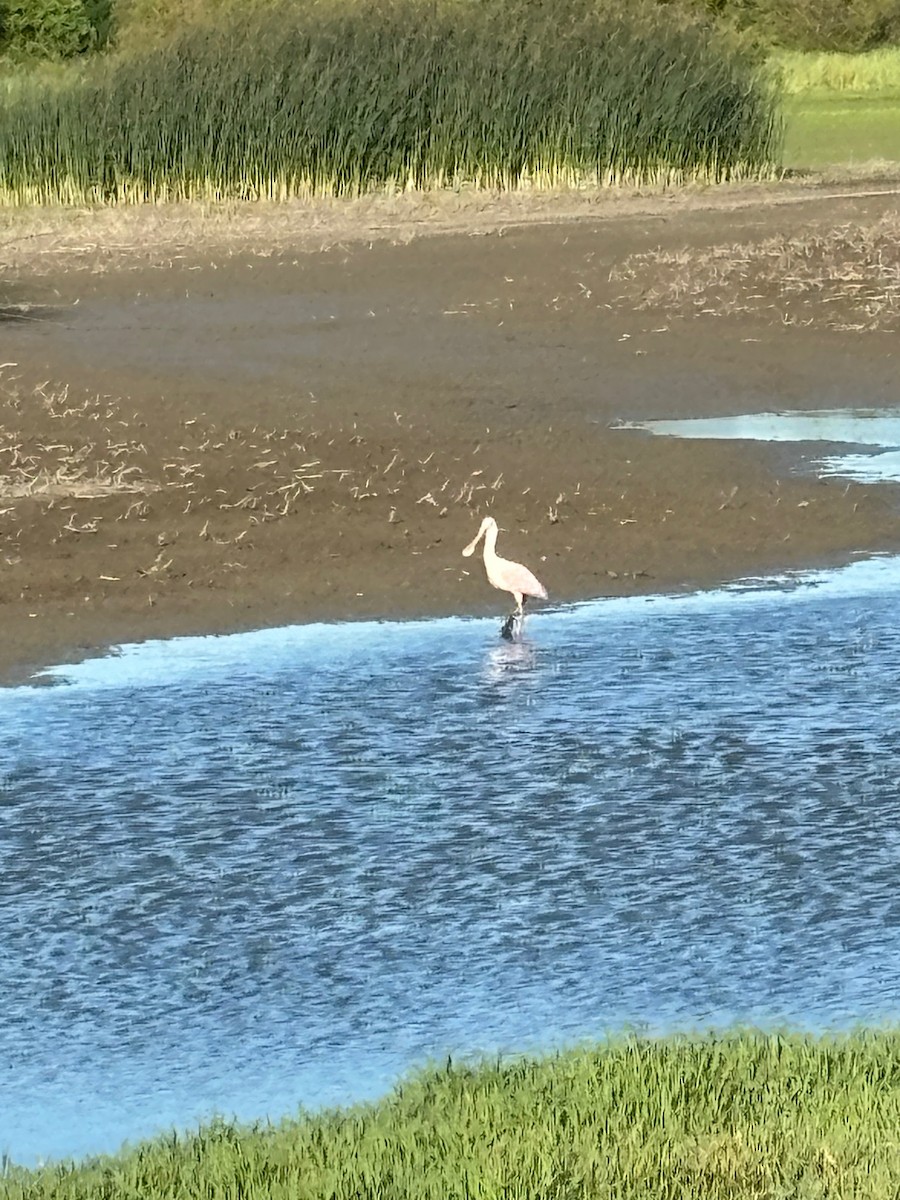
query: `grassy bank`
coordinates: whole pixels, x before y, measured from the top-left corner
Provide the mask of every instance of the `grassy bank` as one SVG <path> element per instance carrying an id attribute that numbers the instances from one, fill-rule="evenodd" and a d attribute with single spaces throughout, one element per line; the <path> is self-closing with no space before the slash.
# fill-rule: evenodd
<path id="1" fill-rule="evenodd" d="M 781 73 L 785 90 L 788 95 L 854 96 L 896 97 L 900 100 L 900 47 L 888 47 L 856 54 L 782 52 L 775 55 L 772 60 Z"/>
<path id="2" fill-rule="evenodd" d="M 786 93 L 784 163 L 787 168 L 820 170 L 836 166 L 852 168 L 870 164 L 900 164 L 900 48 L 890 47 L 859 54 L 825 53 L 780 53 L 772 60 Z"/>
<path id="3" fill-rule="evenodd" d="M 784 166 L 791 169 L 821 170 L 835 167 L 852 169 L 866 166 L 877 175 L 879 166 L 886 172 L 896 176 L 900 162 L 900 98 L 813 96 L 790 97 L 785 106 L 786 129 L 784 153 Z"/>
<path id="4" fill-rule="evenodd" d="M 101 60 L 90 70 L 59 85 L 25 84 L 0 108 L 0 202 L 8 204 L 243 198 L 346 194 L 385 188 L 453 186 L 462 183 L 504 188 L 548 184 L 717 180 L 769 174 L 780 149 L 776 94 L 746 49 L 721 39 L 708 26 L 641 3 L 622 17 L 615 6 L 568 0 L 549 6 L 518 0 L 491 0 L 462 8 L 452 0 L 322 5 L 311 1 L 307 7 L 270 11 L 224 28 L 197 28 L 136 58 Z"/>
<path id="5" fill-rule="evenodd" d="M 334 1200 L 461 1200 L 465 1197 L 569 1198 L 735 1198 L 784 1197 L 887 1200 L 900 1193 L 900 1032 L 871 1032 L 828 1039 L 746 1033 L 698 1039 L 626 1040 L 545 1059 L 476 1068 L 453 1067 L 413 1077 L 382 1102 L 262 1128 L 240 1128 L 219 1122 L 193 1135 L 165 1138 L 90 1164 L 13 1173 L 0 1183 L 2 1200 L 214 1198 Z"/>

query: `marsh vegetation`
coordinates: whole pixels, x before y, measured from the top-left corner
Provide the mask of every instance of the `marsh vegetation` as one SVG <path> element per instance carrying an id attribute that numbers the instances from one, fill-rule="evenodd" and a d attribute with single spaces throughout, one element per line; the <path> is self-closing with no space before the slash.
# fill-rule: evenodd
<path id="1" fill-rule="evenodd" d="M 861 97 L 871 96 L 900 98 L 900 46 L 889 46 L 862 53 L 783 51 L 773 57 L 774 65 L 779 69 L 785 90 L 788 95 L 813 95 L 826 97 L 835 95 Z"/>
<path id="2" fill-rule="evenodd" d="M 413 0 L 322 5 L 292 0 L 274 7 L 235 0 L 200 0 L 196 4 L 48 0 L 42 5 L 13 5 L 4 26 L 8 49 L 0 80 L 6 103 L 0 114 L 0 204 L 274 198 L 467 185 L 497 188 L 725 180 L 769 175 L 778 168 L 900 157 L 892 132 L 897 112 L 875 109 L 900 90 L 900 51 L 892 44 L 900 18 L 889 0 L 853 7 L 852 21 L 841 5 L 767 6 L 760 2 L 693 2 L 665 5 L 646 0 L 622 14 L 614 4 L 567 0 L 562 10 L 511 0 L 474 6 L 447 0 L 428 6 Z M 834 110 L 833 96 L 863 98 L 851 111 Z M 782 159 L 782 94 L 787 96 L 788 143 Z"/>
<path id="3" fill-rule="evenodd" d="M 510 0 L 491 0 L 461 14 L 456 5 L 399 0 L 394 4 L 307 5 L 241 18 L 215 28 L 198 26 L 142 55 L 113 60 L 59 84 L 24 85 L 0 111 L 0 199 L 9 204 L 246 198 L 349 194 L 382 188 L 429 188 L 467 183 L 502 188 L 547 184 L 714 180 L 770 174 L 777 160 L 781 134 L 775 91 L 755 56 L 738 42 L 724 42 L 707 26 L 643 4 L 623 18 L 613 7 L 572 0 L 551 8 Z"/>

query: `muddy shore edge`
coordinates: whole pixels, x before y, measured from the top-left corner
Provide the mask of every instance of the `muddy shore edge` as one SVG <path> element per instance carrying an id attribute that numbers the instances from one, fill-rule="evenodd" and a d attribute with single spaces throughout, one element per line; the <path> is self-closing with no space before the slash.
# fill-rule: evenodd
<path id="1" fill-rule="evenodd" d="M 0 557 L 0 678 L 15 683 L 41 665 L 78 659 L 116 643 L 309 621 L 503 613 L 505 601 L 460 552 L 487 511 L 504 527 L 500 552 L 530 564 L 558 603 L 600 596 L 681 590 L 900 549 L 896 487 L 818 480 L 803 464 L 828 447 L 669 441 L 615 428 L 617 421 L 783 409 L 898 406 L 895 333 L 835 327 L 840 304 L 798 312 L 778 285 L 725 316 L 691 305 L 648 309 L 613 276 L 624 261 L 657 248 L 684 254 L 689 268 L 715 249 L 881 220 L 898 212 L 896 184 L 870 181 L 852 186 L 758 185 L 719 195 L 597 198 L 458 198 L 442 213 L 371 201 L 352 209 L 210 215 L 201 237 L 193 213 L 30 214 L 30 226 L 5 227 L 7 296 L 0 406 Z"/>

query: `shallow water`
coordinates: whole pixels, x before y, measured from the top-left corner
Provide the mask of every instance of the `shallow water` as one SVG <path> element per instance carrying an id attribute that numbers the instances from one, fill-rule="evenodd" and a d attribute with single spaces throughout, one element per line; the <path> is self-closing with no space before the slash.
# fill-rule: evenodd
<path id="1" fill-rule="evenodd" d="M 835 409 L 812 411 L 761 412 L 727 417 L 652 420 L 637 422 L 622 422 L 615 428 L 647 431 L 655 435 L 699 439 L 758 440 L 778 442 L 822 442 L 879 448 L 881 452 L 841 453 L 813 460 L 812 467 L 819 475 L 832 475 L 861 482 L 900 482 L 900 411 L 893 409 Z"/>
<path id="2" fill-rule="evenodd" d="M 58 685 L 0 692 L 0 1148 L 19 1161 L 92 1152 L 219 1112 L 251 1118 L 379 1094 L 407 1067 L 431 1057 L 550 1046 L 628 1025 L 660 1030 L 742 1021 L 819 1027 L 900 1019 L 900 827 L 897 820 L 900 713 L 896 603 L 900 561 L 888 558 L 790 584 L 747 586 L 719 593 L 600 602 L 530 617 L 525 643 L 501 643 L 496 621 L 458 621 L 306 627 L 148 645 L 52 673 Z"/>

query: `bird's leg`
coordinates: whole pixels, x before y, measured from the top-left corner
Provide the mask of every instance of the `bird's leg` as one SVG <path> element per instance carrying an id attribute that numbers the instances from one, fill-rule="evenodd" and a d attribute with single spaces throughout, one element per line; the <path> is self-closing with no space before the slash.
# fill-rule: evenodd
<path id="1" fill-rule="evenodd" d="M 501 636 L 510 641 L 515 639 L 521 631 L 522 622 L 524 618 L 524 603 L 526 599 L 521 593 L 514 593 L 516 600 L 516 607 L 513 612 L 509 615 L 501 629 Z"/>
<path id="2" fill-rule="evenodd" d="M 524 623 L 524 618 L 525 614 L 524 609 L 528 598 L 521 593 L 517 593 L 517 609 L 514 617 L 516 626 L 516 631 L 517 635 L 521 635 L 522 630 Z"/>

